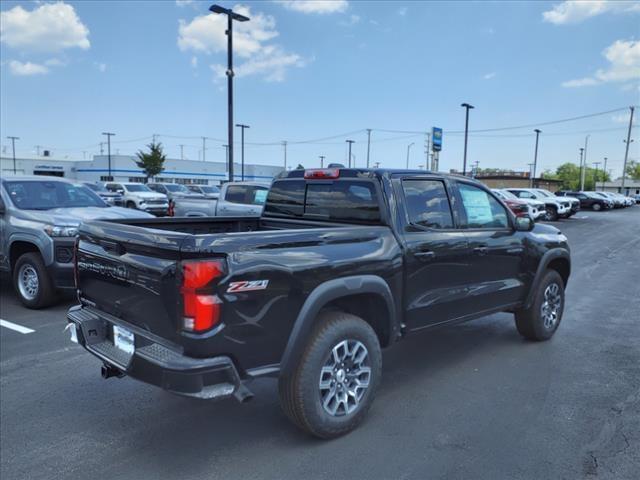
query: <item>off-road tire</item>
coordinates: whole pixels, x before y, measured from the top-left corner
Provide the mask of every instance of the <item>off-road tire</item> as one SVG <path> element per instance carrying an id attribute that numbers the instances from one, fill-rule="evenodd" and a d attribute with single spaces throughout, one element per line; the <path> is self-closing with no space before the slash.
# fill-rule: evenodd
<path id="1" fill-rule="evenodd" d="M 279 394 L 281 405 L 285 414 L 296 426 L 317 437 L 325 439 L 334 438 L 345 434 L 356 428 L 364 419 L 372 403 L 381 378 L 382 364 L 381 349 L 377 335 L 369 324 L 355 315 L 337 311 L 327 311 L 320 314 L 307 344 L 296 366 L 290 374 L 281 376 L 279 380 Z M 319 384 L 321 370 L 335 346 L 344 340 L 355 340 L 361 342 L 366 348 L 368 355 L 368 365 L 371 370 L 369 385 L 356 408 L 353 412 L 340 416 L 333 416 L 325 410 L 321 402 Z"/>
<path id="2" fill-rule="evenodd" d="M 554 270 L 547 270 L 538 286 L 532 303 L 529 308 L 516 311 L 515 316 L 515 321 L 518 332 L 524 337 L 530 340 L 539 341 L 548 340 L 553 336 L 561 321 L 565 303 L 564 288 L 564 283 L 562 278 L 558 272 Z M 543 303 L 545 302 L 545 293 L 548 287 L 554 284 L 558 286 L 558 294 L 560 298 L 560 302 L 557 312 L 557 320 L 550 326 L 545 326 L 545 319 L 542 312 Z"/>

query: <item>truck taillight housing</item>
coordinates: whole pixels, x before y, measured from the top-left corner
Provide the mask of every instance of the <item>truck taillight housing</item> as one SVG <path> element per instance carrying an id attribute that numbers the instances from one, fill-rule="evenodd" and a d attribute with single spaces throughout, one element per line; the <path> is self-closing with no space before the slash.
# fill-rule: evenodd
<path id="1" fill-rule="evenodd" d="M 330 169 L 309 169 L 305 170 L 304 175 L 304 179 L 335 179 L 339 178 L 340 171 L 336 168 L 332 168 Z"/>
<path id="2" fill-rule="evenodd" d="M 183 270 L 181 291 L 183 303 L 183 329 L 190 332 L 200 333 L 211 329 L 220 322 L 220 301 L 213 289 L 215 280 L 223 276 L 224 266 L 222 261 L 185 261 L 182 265 Z"/>

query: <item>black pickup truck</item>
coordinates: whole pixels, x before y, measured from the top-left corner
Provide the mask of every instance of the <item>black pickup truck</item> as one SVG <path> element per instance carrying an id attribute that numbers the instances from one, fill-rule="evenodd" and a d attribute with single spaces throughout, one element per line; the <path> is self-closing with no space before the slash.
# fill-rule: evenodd
<path id="1" fill-rule="evenodd" d="M 566 237 L 553 226 L 535 224 L 527 217 L 516 218 L 494 194 L 480 183 L 464 177 L 418 171 L 333 169 L 287 171 L 273 181 L 261 218 L 170 218 L 87 222 L 80 227 L 75 252 L 77 292 L 80 304 L 68 311 L 72 339 L 101 360 L 103 377 L 126 375 L 178 394 L 208 399 L 233 396 L 242 401 L 251 398 L 250 380 L 268 375 L 279 379 L 279 394 L 284 411 L 295 424 L 318 437 L 329 438 L 349 432 L 362 421 L 373 400 L 383 372 L 381 351 L 409 334 L 502 311 L 514 313 L 517 330 L 529 340 L 548 340 L 559 326 L 564 307 L 564 292 L 570 272 L 570 255 Z"/>

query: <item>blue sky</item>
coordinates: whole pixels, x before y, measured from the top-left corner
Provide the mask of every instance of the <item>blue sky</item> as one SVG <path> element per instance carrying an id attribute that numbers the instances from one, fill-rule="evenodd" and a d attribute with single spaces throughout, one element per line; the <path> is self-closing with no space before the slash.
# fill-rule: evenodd
<path id="1" fill-rule="evenodd" d="M 386 167 L 404 167 L 408 146 L 411 142 L 410 166 L 424 165 L 424 135 L 417 133 L 438 125 L 445 130 L 440 169 L 461 168 L 464 121 L 463 101 L 477 107 L 471 111 L 468 161 L 486 167 L 526 170 L 533 157 L 534 127 L 492 132 L 472 132 L 476 130 L 533 124 L 617 109 L 640 104 L 640 2 L 346 2 L 264 2 L 220 3 L 246 13 L 252 20 L 236 28 L 235 121 L 252 126 L 246 133 L 246 160 L 255 163 L 282 164 L 282 140 L 288 140 L 288 163 L 315 167 L 321 154 L 331 161 L 346 162 L 346 138 L 354 139 L 355 164 L 363 167 L 366 157 L 366 128 L 372 128 L 371 161 Z M 208 136 L 206 160 L 224 160 L 226 131 L 225 39 L 221 17 L 207 16 L 210 2 L 168 1 L 156 2 L 2 2 L 0 125 L 3 148 L 8 146 L 7 135 L 19 136 L 18 155 L 33 155 L 36 144 L 51 149 L 56 157 L 82 158 L 97 153 L 102 131 L 115 132 L 113 152 L 133 153 L 157 134 L 171 157 L 179 157 L 182 143 L 186 157 L 198 160 L 202 143 L 197 137 Z M 588 162 L 598 161 L 607 156 L 615 175 L 621 171 L 629 109 L 572 122 L 541 126 L 539 163 L 543 169 L 578 159 L 578 150 L 589 133 Z M 632 145 L 631 158 L 640 158 L 640 139 Z"/>

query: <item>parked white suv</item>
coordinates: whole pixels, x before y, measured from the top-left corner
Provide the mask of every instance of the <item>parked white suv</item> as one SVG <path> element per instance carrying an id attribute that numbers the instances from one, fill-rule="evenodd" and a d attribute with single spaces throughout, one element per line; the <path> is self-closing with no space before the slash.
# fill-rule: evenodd
<path id="1" fill-rule="evenodd" d="M 545 203 L 545 208 L 546 212 L 545 216 L 545 220 L 550 221 L 555 221 L 559 218 L 567 218 L 571 213 L 571 202 L 565 197 L 557 197 L 553 196 L 549 197 L 541 193 L 538 189 L 522 188 L 508 188 L 507 190 L 522 199 L 532 199 L 541 201 Z"/>
<path id="2" fill-rule="evenodd" d="M 128 208 L 133 208 L 157 215 L 166 215 L 169 206 L 167 196 L 153 191 L 143 184 L 137 183 L 119 183 L 111 182 L 104 185 L 108 190 L 119 193 L 123 196 L 123 205 Z"/>

